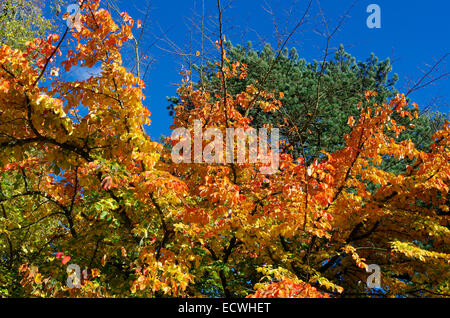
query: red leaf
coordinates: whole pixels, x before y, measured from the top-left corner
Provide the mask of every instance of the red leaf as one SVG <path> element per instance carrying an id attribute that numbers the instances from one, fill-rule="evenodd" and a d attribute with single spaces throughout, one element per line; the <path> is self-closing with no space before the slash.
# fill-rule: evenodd
<path id="1" fill-rule="evenodd" d="M 112 182 L 112 178 L 110 176 L 106 176 L 108 177 L 105 177 L 102 183 L 102 186 L 104 190 L 108 190 L 111 188 Z"/>
<path id="2" fill-rule="evenodd" d="M 69 256 L 64 256 L 62 260 L 61 261 L 64 266 L 66 264 L 70 261 L 71 257 Z"/>
<path id="3" fill-rule="evenodd" d="M 354 116 L 350 116 L 348 119 L 348 120 L 347 124 L 352 127 L 354 125 L 355 121 L 353 117 Z"/>

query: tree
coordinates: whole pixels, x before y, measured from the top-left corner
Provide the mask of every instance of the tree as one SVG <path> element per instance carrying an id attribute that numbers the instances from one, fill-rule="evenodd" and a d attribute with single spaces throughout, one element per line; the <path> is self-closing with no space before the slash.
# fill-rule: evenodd
<path id="1" fill-rule="evenodd" d="M 65 285 L 65 270 L 54 256 L 57 251 L 63 253 L 79 265 L 90 269 L 90 278 L 96 277 L 95 268 L 104 268 L 101 280 L 109 280 L 108 286 L 114 286 L 114 296 L 129 292 L 129 285 L 135 275 L 129 261 L 145 264 L 150 256 L 159 261 L 167 280 L 158 288 L 145 292 L 152 293 L 161 290 L 175 294 L 171 284 L 177 283 L 181 293 L 189 277 L 184 268 L 183 252 L 172 253 L 180 257 L 179 265 L 174 264 L 168 250 L 162 253 L 166 240 L 176 233 L 167 224 L 173 204 L 179 204 L 178 192 L 168 189 L 183 190 L 181 183 L 156 166 L 163 164 L 158 159 L 161 146 L 149 140 L 140 127 L 149 123 L 149 111 L 142 106 L 142 81 L 128 72 L 122 65 L 119 49 L 124 41 L 130 38 L 130 31 L 134 22 L 127 14 L 123 14 L 124 25 L 118 29 L 107 11 L 98 8 L 99 1 L 87 1 L 84 5 L 83 26 L 81 30 L 67 30 L 62 37 L 54 35 L 28 43 L 25 52 L 14 50 L 5 45 L 0 50 L 2 109 L 1 115 L 2 199 L 2 265 L 19 270 L 18 264 L 30 263 L 30 267 L 21 266 L 31 276 L 25 276 L 24 284 L 29 278 L 49 289 L 35 289 L 31 292 L 37 295 L 57 295 L 64 292 L 60 287 Z M 71 34 L 68 42 L 79 46 L 68 53 L 61 65 L 66 73 L 76 64 L 91 68 L 96 62 L 102 66 L 101 75 L 82 81 L 66 82 L 50 69 L 57 57 L 60 45 Z M 95 281 L 81 291 L 85 295 L 106 295 L 111 291 Z M 44 76 L 52 82 L 52 87 L 41 86 Z M 58 273 L 49 280 L 41 277 L 51 272 Z M 34 63 L 28 63 L 29 54 L 36 54 Z M 79 103 L 89 110 L 84 116 Z M 40 265 L 38 275 L 33 264 Z M 122 187 L 122 181 L 128 185 Z"/>
<path id="2" fill-rule="evenodd" d="M 0 49 L 0 213 L 0 291 L 3 295 L 53 297 L 156 297 L 169 296 L 340 297 L 356 295 L 448 296 L 449 244 L 448 207 L 450 124 L 447 120 L 435 134 L 429 150 L 418 150 L 411 141 L 402 141 L 397 137 L 406 128 L 393 120 L 395 114 L 412 120 L 415 114 L 400 93 L 387 103 L 376 103 L 377 92 L 366 91 L 359 107 L 359 116 L 347 118 L 349 129 L 343 149 L 326 153 L 324 160 L 308 163 L 304 157 L 295 158 L 287 151 L 281 151 L 279 169 L 273 174 L 260 173 L 264 163 L 174 163 L 171 148 L 150 140 L 141 127 L 150 123 L 150 111 L 143 106 L 142 81 L 123 66 L 120 51 L 125 41 L 130 39 L 134 21 L 127 13 L 122 13 L 123 23 L 119 28 L 97 0 L 87 0 L 82 5 L 81 28 L 27 43 L 25 51 L 14 50 L 5 44 Z M 195 120 L 200 120 L 204 129 L 214 127 L 224 135 L 227 128 L 249 128 L 252 121 L 238 110 L 273 112 L 282 107 L 283 94 L 262 91 L 250 84 L 236 94 L 227 90 L 229 81 L 245 81 L 249 68 L 239 61 L 226 67 L 227 56 L 221 39 L 218 43 L 220 87 L 216 92 L 196 87 L 186 79 L 178 91 L 182 103 L 176 107 L 173 128 L 193 128 Z M 51 70 L 60 62 L 64 73 L 76 64 L 84 67 L 101 66 L 100 74 L 81 81 L 67 81 Z M 367 264 L 379 264 L 382 269 L 382 290 L 369 290 L 357 281 L 365 281 Z M 396 175 L 378 167 L 388 157 L 411 159 L 404 172 Z M 78 265 L 82 274 L 70 276 L 77 289 L 66 285 L 67 269 L 70 264 Z M 67 40 L 71 48 L 60 61 L 58 54 L 61 43 Z M 20 278 L 21 286 L 10 286 L 11 276 Z M 377 185 L 376 190 L 368 191 L 367 181 Z M 204 139 L 202 150 L 211 140 Z M 174 138 L 167 141 L 173 145 L 178 141 Z"/>
<path id="3" fill-rule="evenodd" d="M 251 84 L 266 92 L 282 92 L 284 96 L 282 101 L 283 106 L 280 110 L 268 114 L 253 108 L 247 115 L 251 117 L 253 127 L 261 127 L 265 124 L 270 124 L 281 129 L 281 135 L 288 141 L 286 150 L 296 158 L 301 155 L 306 156 L 308 164 L 323 157 L 321 151 L 333 152 L 345 147 L 344 136 L 351 131 L 346 123 L 349 116 L 358 117 L 357 103 L 364 99 L 364 91 L 374 91 L 378 93 L 375 98 L 378 103 L 388 102 L 399 92 L 394 88 L 398 78 L 397 74 L 390 76 L 392 68 L 389 59 L 381 61 L 373 54 L 365 61 L 358 61 L 344 50 L 342 44 L 335 54 L 334 58 L 324 63 L 318 62 L 309 63 L 300 58 L 295 48 L 285 49 L 278 57 L 268 43 L 261 51 L 255 50 L 250 42 L 245 46 L 237 45 L 237 47 L 226 41 L 225 45 L 229 60 L 224 62 L 228 68 L 237 61 L 248 65 L 248 73 L 245 79 L 231 79 L 227 84 L 227 89 L 230 93 L 237 94 Z M 433 126 L 434 117 L 446 117 L 442 114 L 425 114 L 411 122 L 406 122 L 402 117 L 395 115 L 394 119 L 408 128 L 399 135 L 404 140 L 410 139 L 422 149 L 426 149 L 432 142 L 432 135 L 437 130 Z M 220 91 L 220 80 L 216 76 L 218 65 L 211 62 L 204 67 L 195 66 L 196 88 L 202 87 L 211 92 Z M 169 98 L 172 103 L 168 108 L 173 115 L 173 109 L 180 101 L 178 97 Z M 386 164 L 397 173 L 397 161 Z M 238 108 L 244 116 L 246 111 Z"/>
<path id="4" fill-rule="evenodd" d="M 44 5 L 43 1 L 39 0 L 4 0 L 0 5 L 0 45 L 6 44 L 14 48 L 24 49 L 26 41 L 30 41 L 37 37 L 42 37 L 50 31 L 55 31 L 56 27 L 54 21 L 46 18 L 43 14 L 41 9 Z M 54 0 L 52 1 L 47 1 L 47 6 L 50 2 L 50 7 L 56 11 L 60 11 L 62 0 Z"/>
<path id="5" fill-rule="evenodd" d="M 1 2 L 0 7 L 0 45 L 7 45 L 15 49 L 24 49 L 26 42 L 34 40 L 37 37 L 42 37 L 50 31 L 56 30 L 55 22 L 43 16 L 42 9 L 44 5 L 43 1 L 29 0 L 6 0 Z M 16 271 L 11 271 L 14 262 L 10 261 L 8 267 L 0 267 L 2 272 L 0 285 L 10 287 L 4 288 L 1 294 L 6 294 L 18 284 L 19 278 Z M 47 1 L 46 5 L 48 5 L 52 10 L 59 11 L 62 1 L 59 0 Z M 22 233 L 16 237 L 21 239 L 17 242 L 22 242 L 27 239 Z M 10 251 L 10 257 L 12 252 L 12 243 L 9 239 L 8 244 Z M 21 172 L 7 179 L 20 178 Z M 4 209 L 1 214 L 5 215 Z M 29 58 L 30 62 L 33 59 Z"/>
<path id="6" fill-rule="evenodd" d="M 215 269 L 225 296 L 243 296 L 262 276 L 274 281 L 256 285 L 257 291 L 253 296 L 325 296 L 330 294 L 365 295 L 372 293 L 357 281 L 365 281 L 367 264 L 374 263 L 383 267 L 383 295 L 409 295 L 420 292 L 425 295 L 446 294 L 446 280 L 438 278 L 448 270 L 448 250 L 434 249 L 448 239 L 448 135 L 448 120 L 443 130 L 435 133 L 431 152 L 418 151 L 411 141 L 402 141 L 396 138 L 405 128 L 392 119 L 396 112 L 400 117 L 415 118 L 406 110 L 407 102 L 404 96 L 398 95 L 387 104 L 375 104 L 376 93 L 368 91 L 365 95 L 365 108 L 361 103 L 359 121 L 351 117 L 347 120 L 351 131 L 345 138 L 346 147 L 333 153 L 326 153 L 326 159 L 307 164 L 304 158 L 294 161 L 290 154 L 282 153 L 279 173 L 273 176 L 263 175 L 254 164 L 207 165 L 187 164 L 175 167 L 175 171 L 187 184 L 192 198 L 196 198 L 195 208 L 186 209 L 185 222 L 186 231 L 196 223 L 193 233 L 200 237 L 210 256 L 210 264 L 198 268 L 199 276 L 206 276 L 203 271 Z M 246 129 L 251 121 L 236 110 L 260 107 L 266 112 L 276 110 L 280 105 L 275 94 L 262 93 L 265 100 L 257 100 L 258 90 L 250 84 L 244 92 L 234 95 L 226 91 L 228 80 L 242 78 L 246 72 L 237 63 L 228 68 L 219 66 L 218 78 L 222 80 L 222 92 L 213 99 L 209 92 L 195 89 L 192 84 L 186 84 L 178 91 L 183 103 L 175 108 L 174 128 L 194 126 L 194 120 L 201 120 L 204 129 L 211 127 L 220 129 L 225 137 L 225 128 L 239 127 Z M 402 158 L 409 157 L 413 164 L 405 167 L 406 173 L 396 174 L 384 171 L 378 167 L 388 157 Z M 421 232 L 430 222 L 434 223 L 442 241 L 429 232 Z M 378 185 L 375 191 L 368 191 L 367 182 Z M 435 207 L 421 207 L 422 202 L 430 203 Z M 212 140 L 204 140 L 203 150 Z M 389 131 L 394 131 L 397 136 L 389 137 Z M 431 159 L 432 165 L 422 164 Z"/>

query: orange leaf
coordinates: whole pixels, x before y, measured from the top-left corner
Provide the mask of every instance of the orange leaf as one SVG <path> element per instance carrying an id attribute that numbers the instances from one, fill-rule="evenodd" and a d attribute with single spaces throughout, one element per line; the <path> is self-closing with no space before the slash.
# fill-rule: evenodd
<path id="1" fill-rule="evenodd" d="M 63 265 L 67 264 L 71 259 L 71 257 L 69 256 L 64 256 L 61 261 Z"/>
<path id="2" fill-rule="evenodd" d="M 124 248 L 122 245 L 121 250 L 122 257 L 127 257 L 127 253 L 125 248 Z"/>
<path id="3" fill-rule="evenodd" d="M 354 116 L 349 116 L 347 124 L 352 127 L 353 127 L 353 126 L 355 122 L 354 118 L 352 117 Z"/>
<path id="4" fill-rule="evenodd" d="M 101 265 L 104 266 L 105 266 L 106 260 L 106 254 L 104 254 L 101 260 Z"/>

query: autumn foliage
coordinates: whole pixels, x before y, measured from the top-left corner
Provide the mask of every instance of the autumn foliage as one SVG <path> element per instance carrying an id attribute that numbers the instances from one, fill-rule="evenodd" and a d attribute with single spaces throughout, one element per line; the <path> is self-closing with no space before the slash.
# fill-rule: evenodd
<path id="1" fill-rule="evenodd" d="M 349 117 L 348 124 L 353 129 L 346 137 L 346 147 L 333 153 L 323 153 L 322 159 L 305 166 L 303 157 L 296 158 L 281 152 L 278 172 L 270 175 L 260 174 L 261 164 L 249 163 L 211 164 L 201 163 L 172 163 L 170 148 L 175 143 L 170 138 L 163 144 L 150 140 L 143 127 L 150 125 L 150 112 L 144 105 L 143 82 L 124 68 L 120 52 L 123 43 L 132 38 L 135 21 L 124 12 L 122 25 L 118 26 L 96 0 L 84 2 L 81 28 L 69 30 L 63 36 L 53 35 L 27 43 L 25 52 L 5 46 L 0 48 L 0 254 L 11 272 L 18 271 L 22 296 L 63 297 L 156 297 L 167 296 L 200 297 L 224 296 L 251 297 L 335 297 L 378 294 L 388 296 L 404 295 L 440 296 L 449 294 L 449 246 L 450 122 L 446 123 L 434 136 L 430 152 L 419 151 L 411 141 L 400 142 L 395 138 L 405 128 L 391 119 L 394 112 L 411 119 L 418 114 L 409 110 L 405 96 L 400 95 L 386 104 L 376 105 L 371 99 L 377 92 L 367 92 L 365 100 L 358 104 L 359 118 Z M 246 77 L 246 65 L 235 63 L 229 65 L 220 39 L 217 43 L 222 91 L 212 92 L 195 89 L 186 76 L 178 91 L 183 103 L 177 107 L 172 128 L 192 128 L 194 120 L 201 120 L 204 129 L 214 127 L 224 132 L 228 128 L 250 128 L 253 120 L 239 111 L 259 108 L 261 112 L 274 112 L 282 108 L 283 92 L 264 92 L 252 85 L 236 96 L 227 93 L 227 80 Z M 382 270 L 382 289 L 377 291 L 366 288 L 367 264 L 378 264 Z M 90 67 L 101 66 L 101 73 L 84 80 L 67 80 L 66 74 L 74 67 Z M 67 288 L 66 264 L 77 264 L 84 270 L 80 288 Z M 395 174 L 381 170 L 381 162 L 394 157 L 405 164 L 405 173 Z M 60 43 L 71 47 L 64 54 Z"/>

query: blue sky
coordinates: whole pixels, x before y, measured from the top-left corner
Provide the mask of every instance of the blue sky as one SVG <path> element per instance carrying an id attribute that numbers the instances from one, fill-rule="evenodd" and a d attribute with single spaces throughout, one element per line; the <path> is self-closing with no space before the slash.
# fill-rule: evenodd
<path id="1" fill-rule="evenodd" d="M 372 52 L 382 60 L 389 57 L 393 63 L 393 72 L 399 74 L 400 80 L 396 87 L 402 92 L 406 92 L 409 80 L 414 81 L 418 79 L 439 59 L 450 51 L 450 1 L 445 0 L 422 1 L 418 0 L 359 0 L 351 10 L 343 25 L 333 39 L 330 46 L 333 51 L 341 42 L 348 52 L 360 60 L 365 60 Z M 194 53 L 201 48 L 198 34 L 193 34 L 194 41 L 190 42 L 190 17 L 199 25 L 202 8 L 202 0 L 152 0 L 148 24 L 143 40 L 143 48 L 152 45 L 146 52 L 153 60 L 146 79 L 146 104 L 152 113 L 152 124 L 148 131 L 153 138 L 159 138 L 162 134 L 170 135 L 169 127 L 172 121 L 168 114 L 166 96 L 175 96 L 176 84 L 181 82 L 180 72 L 183 61 L 181 57 L 173 52 L 174 45 L 186 52 Z M 265 42 L 271 43 L 275 48 L 277 43 L 272 16 L 265 9 L 271 6 L 281 34 L 285 28 L 289 32 L 295 25 L 305 10 L 308 0 L 235 0 L 231 2 L 223 0 L 224 12 L 224 24 L 226 38 L 236 44 L 252 41 L 257 48 Z M 355 0 L 314 0 L 307 23 L 293 37 L 288 47 L 296 46 L 299 56 L 309 61 L 322 59 L 325 40 L 314 31 L 323 31 L 318 2 L 327 20 L 328 26 L 332 31 Z M 450 77 L 444 78 L 410 95 L 410 97 L 422 107 L 433 104 L 436 110 L 447 113 L 450 109 L 449 101 Z M 143 0 L 117 0 L 117 4 L 121 11 L 126 11 L 136 19 L 142 19 L 147 2 Z M 374 3 L 381 7 L 381 29 L 369 29 L 366 24 L 366 19 L 371 14 L 366 12 L 367 5 Z M 217 14 L 217 0 L 205 0 L 205 24 L 213 30 Z M 449 72 L 449 55 L 436 72 L 436 77 Z M 211 44 L 205 39 L 205 47 L 211 50 Z M 288 21 L 286 11 L 291 9 L 291 16 Z M 214 40 L 214 33 L 209 35 Z"/>

